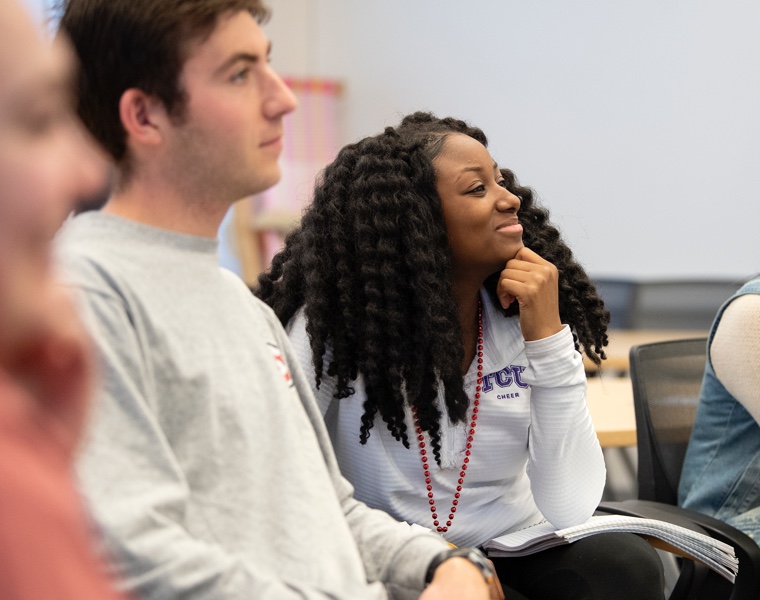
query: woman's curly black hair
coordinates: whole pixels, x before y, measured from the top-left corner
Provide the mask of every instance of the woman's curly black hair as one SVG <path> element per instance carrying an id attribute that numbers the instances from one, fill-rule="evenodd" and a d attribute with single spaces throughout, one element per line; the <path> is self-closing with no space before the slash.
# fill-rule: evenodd
<path id="1" fill-rule="evenodd" d="M 321 175 L 311 204 L 304 213 L 299 227 L 286 238 L 284 249 L 274 257 L 270 270 L 259 276 L 255 294 L 271 306 L 284 325 L 303 306 L 318 386 L 325 376 L 334 378 L 338 400 L 354 394 L 352 384 L 361 372 L 364 378 L 367 395 L 359 434 L 361 443 L 366 443 L 378 412 L 393 436 L 409 448 L 404 406 L 416 407 L 420 427 L 429 433 L 436 460 L 440 462 L 440 412 L 435 401 L 442 384 L 447 412 L 453 422 L 463 422 L 470 402 L 463 389 L 463 341 L 453 290 L 451 255 L 433 163 L 449 134 L 463 133 L 487 145 L 484 132 L 455 118 L 440 118 L 419 111 L 404 118 L 399 126 L 345 147 Z M 520 185 L 511 170 L 501 169 L 508 189 L 522 200 L 519 215 L 525 245 L 556 266 L 559 272 L 560 319 L 571 326 L 576 344 L 597 366 L 603 358 L 609 315 L 590 280 L 548 219 L 548 211 L 536 204 L 532 189 Z M 519 311 L 516 301 L 504 311 L 494 295 L 499 273 L 494 273 L 484 284 L 505 317 L 514 317 Z M 328 347 L 331 355 L 328 365 L 323 364 Z"/>

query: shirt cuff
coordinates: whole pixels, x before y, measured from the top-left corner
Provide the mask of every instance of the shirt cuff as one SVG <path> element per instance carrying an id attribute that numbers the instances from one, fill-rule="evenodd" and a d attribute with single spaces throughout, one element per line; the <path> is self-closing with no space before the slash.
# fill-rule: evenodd
<path id="1" fill-rule="evenodd" d="M 586 379 L 581 355 L 575 348 L 572 332 L 569 325 L 563 325 L 562 329 L 552 336 L 538 340 L 525 342 L 525 349 L 528 366 L 523 376 L 524 381 L 529 384 L 544 387 L 557 387 L 581 383 Z"/>

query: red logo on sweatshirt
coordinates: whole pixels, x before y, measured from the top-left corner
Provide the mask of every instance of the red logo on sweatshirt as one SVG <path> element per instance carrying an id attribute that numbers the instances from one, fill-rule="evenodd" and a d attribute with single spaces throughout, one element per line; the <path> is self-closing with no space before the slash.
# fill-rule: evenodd
<path id="1" fill-rule="evenodd" d="M 287 364 L 279 348 L 274 344 L 270 342 L 267 342 L 278 369 L 278 370 L 283 377 L 288 387 L 293 387 L 294 383 Z"/>

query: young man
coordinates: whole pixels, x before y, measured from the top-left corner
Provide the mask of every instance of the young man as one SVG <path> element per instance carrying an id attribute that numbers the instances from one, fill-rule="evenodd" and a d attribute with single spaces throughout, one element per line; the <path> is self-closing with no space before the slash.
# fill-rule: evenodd
<path id="1" fill-rule="evenodd" d="M 83 214 L 70 222 L 62 238 L 61 255 L 73 286 L 79 291 L 102 361 L 103 382 L 95 424 L 80 466 L 83 488 L 119 564 L 121 577 L 129 589 L 144 598 L 417 598 L 485 598 L 489 594 L 477 558 L 448 558 L 442 539 L 399 523 L 353 499 L 351 486 L 341 477 L 309 387 L 274 314 L 252 296 L 240 280 L 217 267 L 215 235 L 223 217 L 234 201 L 265 189 L 278 181 L 283 116 L 295 109 L 295 99 L 268 63 L 269 43 L 258 23 L 267 13 L 257 0 L 68 0 L 60 26 L 72 39 L 83 64 L 80 115 L 115 160 L 117 175 L 113 193 L 102 211 Z"/>
<path id="2" fill-rule="evenodd" d="M 0 1 L 0 597 L 19 600 L 58 599 L 104 600 L 117 598 L 96 555 L 86 517 L 74 484 L 71 470 L 74 453 L 80 439 L 92 389 L 92 362 L 89 343 L 70 302 L 53 279 L 51 268 L 51 239 L 79 197 L 93 194 L 101 183 L 103 162 L 87 142 L 71 113 L 70 80 L 74 68 L 70 51 L 61 43 L 44 42 L 24 9 L 14 0 Z"/>

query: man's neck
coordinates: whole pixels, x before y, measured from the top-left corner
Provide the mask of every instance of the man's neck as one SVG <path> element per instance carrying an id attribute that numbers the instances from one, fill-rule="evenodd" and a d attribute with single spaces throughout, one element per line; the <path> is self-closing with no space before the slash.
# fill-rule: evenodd
<path id="1" fill-rule="evenodd" d="M 115 215 L 147 225 L 175 232 L 211 238 L 217 237 L 220 225 L 229 208 L 228 204 L 210 199 L 189 198 L 171 186 L 165 185 L 160 181 L 149 183 L 136 179 L 114 192 L 103 209 L 103 212 Z"/>

